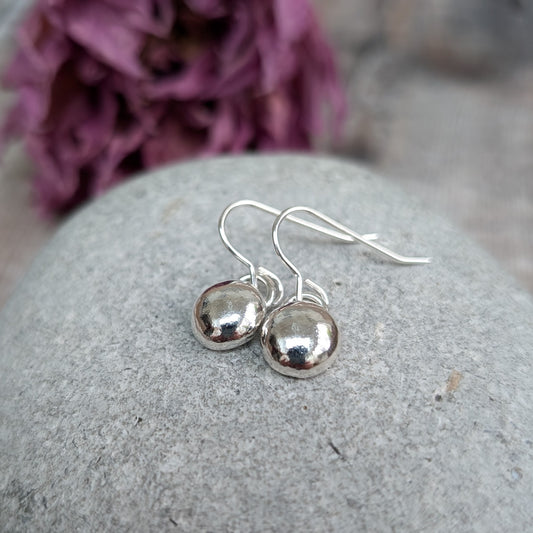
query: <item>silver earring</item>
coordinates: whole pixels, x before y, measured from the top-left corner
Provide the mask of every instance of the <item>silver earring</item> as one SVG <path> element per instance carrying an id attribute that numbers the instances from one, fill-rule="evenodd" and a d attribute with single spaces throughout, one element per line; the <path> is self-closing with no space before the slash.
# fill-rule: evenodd
<path id="1" fill-rule="evenodd" d="M 278 277 L 264 267 L 257 267 L 230 243 L 226 230 L 226 220 L 231 211 L 240 206 L 252 207 L 277 216 L 281 211 L 265 204 L 251 200 L 242 200 L 233 203 L 226 207 L 219 218 L 218 231 L 224 245 L 239 261 L 248 267 L 250 273 L 237 280 L 230 280 L 215 284 L 204 291 L 194 305 L 192 315 L 192 329 L 197 340 L 206 347 L 213 350 L 229 350 L 247 343 L 254 337 L 263 321 L 267 311 L 279 305 L 283 297 L 283 286 Z M 357 242 L 354 238 L 346 233 L 327 228 L 287 214 L 288 220 L 348 243 Z M 259 289 L 259 282 L 264 287 L 265 297 Z M 370 240 L 377 237 L 373 234 L 364 236 Z"/>
<path id="2" fill-rule="evenodd" d="M 294 212 L 306 212 L 318 218 L 358 242 L 370 247 L 385 256 L 400 264 L 408 265 L 429 263 L 432 258 L 422 257 L 405 257 L 390 250 L 379 244 L 371 241 L 318 211 L 308 207 L 293 207 L 285 210 L 277 216 L 272 229 L 272 238 L 276 253 L 296 277 L 296 294 L 285 304 L 271 312 L 263 324 L 261 334 L 261 343 L 265 360 L 273 369 L 282 374 L 298 378 L 307 378 L 315 376 L 323 372 L 333 363 L 339 352 L 339 332 L 337 324 L 328 311 L 328 299 L 326 293 L 319 285 L 308 279 L 304 280 L 301 273 L 288 258 L 281 248 L 279 240 L 279 230 L 281 223 Z M 311 292 L 303 292 L 304 284 Z"/>

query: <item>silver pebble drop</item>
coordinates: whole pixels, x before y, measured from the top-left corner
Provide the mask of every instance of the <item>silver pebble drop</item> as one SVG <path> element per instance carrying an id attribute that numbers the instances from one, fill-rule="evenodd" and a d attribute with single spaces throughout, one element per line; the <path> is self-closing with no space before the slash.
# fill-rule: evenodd
<path id="1" fill-rule="evenodd" d="M 337 355 L 339 346 L 339 333 L 336 323 L 325 308 L 314 303 L 303 301 L 288 304 L 277 309 L 270 314 L 262 327 L 261 340 L 264 358 L 271 367 L 278 372 L 285 375 L 298 378 L 306 378 L 315 376 L 326 370 L 334 361 Z"/>
<path id="2" fill-rule="evenodd" d="M 193 308 L 192 319 L 192 327 L 195 337 L 206 347 L 213 350 L 229 350 L 249 342 L 254 336 L 263 321 L 265 314 L 265 306 L 263 297 L 258 290 L 249 283 L 233 280 L 216 284 L 203 292 L 197 300 Z"/>

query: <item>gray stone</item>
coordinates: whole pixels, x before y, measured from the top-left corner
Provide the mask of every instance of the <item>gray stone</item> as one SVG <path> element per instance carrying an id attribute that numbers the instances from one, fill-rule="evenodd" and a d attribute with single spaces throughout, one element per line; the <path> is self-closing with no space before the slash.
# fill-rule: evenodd
<path id="1" fill-rule="evenodd" d="M 118 188 L 69 219 L 40 256 L 0 315 L 0 529 L 4 531 L 493 531 L 525 531 L 533 522 L 533 368 L 533 303 L 493 261 L 446 222 L 427 212 L 418 202 L 362 168 L 334 160 L 296 156 L 226 158 L 169 167 Z M 355 245 L 334 243 L 301 228 L 284 227 L 282 239 L 295 262 L 328 292 L 331 312 L 344 335 L 341 356 L 325 374 L 309 380 L 296 380 L 274 373 L 263 360 L 258 342 L 227 353 L 211 352 L 197 343 L 190 329 L 191 307 L 201 291 L 211 284 L 247 273 L 222 247 L 216 231 L 217 216 L 226 204 L 246 196 L 281 207 L 299 203 L 314 206 L 361 232 L 379 231 L 385 244 L 402 253 L 434 256 L 430 266 L 399 267 Z M 270 249 L 268 216 L 244 210 L 228 222 L 237 246 L 283 277 L 289 293 L 293 282 Z"/>

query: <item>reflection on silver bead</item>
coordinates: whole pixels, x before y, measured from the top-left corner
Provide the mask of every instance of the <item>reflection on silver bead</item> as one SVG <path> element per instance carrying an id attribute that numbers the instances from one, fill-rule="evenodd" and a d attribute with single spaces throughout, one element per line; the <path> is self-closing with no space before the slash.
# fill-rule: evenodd
<path id="1" fill-rule="evenodd" d="M 206 347 L 213 350 L 228 350 L 244 344 L 252 339 L 263 321 L 265 314 L 265 307 L 263 298 L 258 290 L 249 283 L 238 281 L 225 281 L 209 288 L 200 295 L 193 308 L 192 321 L 192 326 L 195 337 Z"/>
<path id="2" fill-rule="evenodd" d="M 277 309 L 270 314 L 262 327 L 261 340 L 264 358 L 273 369 L 285 375 L 298 378 L 306 378 L 315 376 L 326 370 L 333 362 L 337 356 L 339 345 L 339 335 L 336 323 L 325 308 L 314 303 L 303 301 L 288 304 Z"/>

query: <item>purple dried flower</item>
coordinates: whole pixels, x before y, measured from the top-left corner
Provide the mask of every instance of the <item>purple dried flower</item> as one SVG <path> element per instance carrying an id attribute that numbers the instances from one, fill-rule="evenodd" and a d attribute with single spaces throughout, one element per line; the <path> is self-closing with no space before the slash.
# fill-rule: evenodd
<path id="1" fill-rule="evenodd" d="M 4 138 L 22 136 L 38 170 L 34 183 L 38 203 L 45 212 L 63 212 L 139 170 L 181 158 L 247 150 L 308 149 L 313 135 L 321 130 L 325 102 L 329 105 L 335 129 L 339 127 L 345 111 L 345 98 L 338 81 L 330 49 L 326 44 L 307 0 L 39 0 L 19 30 L 17 53 L 5 74 L 5 84 L 17 90 L 18 98 L 4 125 Z"/>

